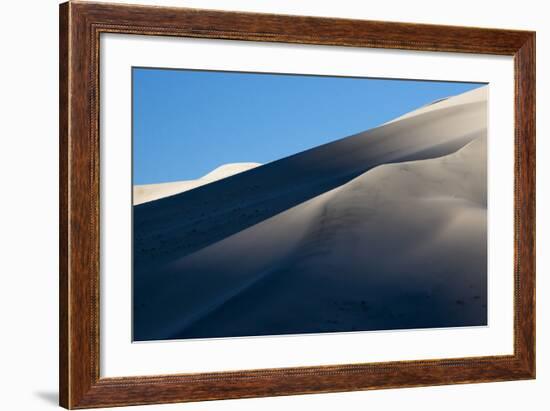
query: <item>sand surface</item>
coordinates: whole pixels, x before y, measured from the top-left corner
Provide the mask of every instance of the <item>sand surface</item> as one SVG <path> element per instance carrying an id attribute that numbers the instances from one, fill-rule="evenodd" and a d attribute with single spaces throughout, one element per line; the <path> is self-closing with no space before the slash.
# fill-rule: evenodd
<path id="1" fill-rule="evenodd" d="M 136 205 L 160 199 L 184 192 L 228 177 L 251 169 L 261 165 L 260 163 L 232 163 L 223 165 L 198 179 L 145 185 L 135 185 L 133 188 L 133 204 Z"/>
<path id="2" fill-rule="evenodd" d="M 138 340 L 211 337 L 481 325 L 486 324 L 486 87 L 426 106 L 373 130 L 333 142 L 181 194 L 137 206 L 135 212 L 136 247 L 134 281 L 134 337 Z"/>

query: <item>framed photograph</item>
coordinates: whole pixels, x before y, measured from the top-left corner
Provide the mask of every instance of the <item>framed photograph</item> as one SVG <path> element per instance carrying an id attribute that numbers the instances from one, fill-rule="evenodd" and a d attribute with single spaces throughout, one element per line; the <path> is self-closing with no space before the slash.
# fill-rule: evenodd
<path id="1" fill-rule="evenodd" d="M 69 409 L 528 379 L 535 378 L 535 32 L 427 25 L 68 1 L 60 6 L 60 405 Z"/>

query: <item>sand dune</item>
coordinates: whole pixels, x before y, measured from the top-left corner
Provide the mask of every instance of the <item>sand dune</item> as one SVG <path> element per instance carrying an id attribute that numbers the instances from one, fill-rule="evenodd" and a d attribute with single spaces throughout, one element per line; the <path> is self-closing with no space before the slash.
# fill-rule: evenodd
<path id="1" fill-rule="evenodd" d="M 141 185 L 135 185 L 133 188 L 133 204 L 136 205 L 156 200 L 178 194 L 228 177 L 251 169 L 261 165 L 260 163 L 231 163 L 220 166 L 209 173 L 198 179 L 155 184 Z"/>
<path id="2" fill-rule="evenodd" d="M 303 332 L 339 331 L 471 325 L 486 323 L 486 89 L 482 88 L 422 108 L 384 126 L 246 172 L 183 194 L 135 207 L 142 254 L 134 274 L 134 338 L 138 340 L 296 333 Z M 209 195 L 227 195 L 221 205 L 202 204 L 215 216 L 207 224 L 187 201 L 204 201 Z M 225 228 L 223 237 L 215 233 L 215 227 Z M 174 239 L 180 239 L 180 248 L 171 243 Z M 145 234 L 151 227 L 157 237 Z M 246 188 L 260 186 L 250 194 Z M 167 215 L 161 219 L 163 208 Z"/>
<path id="3" fill-rule="evenodd" d="M 134 242 L 136 251 L 134 258 L 137 276 L 146 275 L 150 268 L 172 261 L 175 256 L 188 255 L 345 183 L 373 168 L 382 164 L 440 157 L 451 153 L 486 133 L 486 86 L 422 108 L 401 119 L 356 135 L 338 140 L 176 195 L 134 206 Z"/>

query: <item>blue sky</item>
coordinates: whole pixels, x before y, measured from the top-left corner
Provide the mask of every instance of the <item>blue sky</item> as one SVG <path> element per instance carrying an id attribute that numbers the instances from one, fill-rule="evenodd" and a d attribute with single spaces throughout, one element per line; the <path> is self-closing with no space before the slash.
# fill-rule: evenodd
<path id="1" fill-rule="evenodd" d="M 454 95 L 479 87 L 482 83 L 465 83 L 314 76 L 133 68 L 133 184 L 147 184 L 181 180 L 196 179 L 223 164 L 237 162 L 252 162 L 267 163 L 319 145 L 345 137 L 374 127 L 437 99 Z"/>

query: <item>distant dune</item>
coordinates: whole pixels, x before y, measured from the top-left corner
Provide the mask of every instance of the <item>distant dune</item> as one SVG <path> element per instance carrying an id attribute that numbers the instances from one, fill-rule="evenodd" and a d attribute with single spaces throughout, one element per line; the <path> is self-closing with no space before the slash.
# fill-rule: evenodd
<path id="1" fill-rule="evenodd" d="M 212 182 L 223 179 L 228 177 L 251 169 L 261 165 L 260 163 L 231 163 L 220 166 L 209 173 L 198 179 L 155 184 L 141 185 L 135 185 L 133 188 L 133 204 L 136 205 L 156 200 L 184 192 Z"/>
<path id="2" fill-rule="evenodd" d="M 135 263 L 134 280 L 134 339 L 143 340 L 389 329 L 486 325 L 486 87 L 431 104 L 375 129 L 300 153 L 179 195 L 135 207 Z"/>

